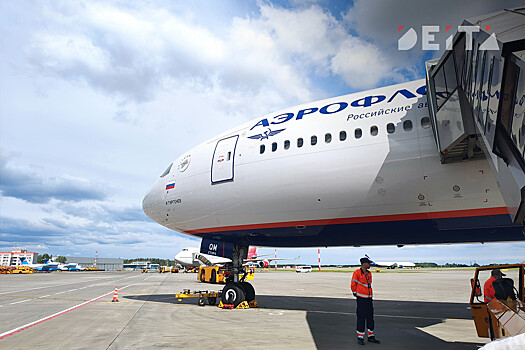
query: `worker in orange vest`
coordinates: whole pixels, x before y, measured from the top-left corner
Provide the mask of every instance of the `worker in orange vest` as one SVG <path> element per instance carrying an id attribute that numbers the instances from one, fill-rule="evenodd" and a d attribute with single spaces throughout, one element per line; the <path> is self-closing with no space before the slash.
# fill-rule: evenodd
<path id="1" fill-rule="evenodd" d="M 365 325 L 366 322 L 367 330 L 368 342 L 380 344 L 380 341 L 375 338 L 374 331 L 373 306 L 372 298 L 373 294 L 372 289 L 372 275 L 370 271 L 371 262 L 366 256 L 360 259 L 361 266 L 358 270 L 354 271 L 351 282 L 351 289 L 356 299 L 357 308 L 356 312 L 357 316 L 357 328 L 356 326 L 358 340 L 357 341 L 359 345 L 364 345 Z"/>
<path id="2" fill-rule="evenodd" d="M 495 291 L 492 283 L 496 280 L 500 279 L 504 276 L 507 276 L 500 271 L 502 270 L 497 269 L 493 269 L 491 272 L 491 277 L 485 282 L 484 287 L 484 302 L 487 303 L 491 301 L 491 300 L 495 298 Z"/>

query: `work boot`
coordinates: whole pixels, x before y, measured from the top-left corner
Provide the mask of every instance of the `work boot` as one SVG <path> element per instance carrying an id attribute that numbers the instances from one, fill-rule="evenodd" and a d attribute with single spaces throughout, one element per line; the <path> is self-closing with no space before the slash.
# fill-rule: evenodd
<path id="1" fill-rule="evenodd" d="M 380 344 L 380 341 L 375 338 L 375 336 L 372 336 L 368 338 L 368 342 L 379 344 Z"/>
<path id="2" fill-rule="evenodd" d="M 358 338 L 357 343 L 360 345 L 365 345 L 364 340 L 363 338 Z"/>

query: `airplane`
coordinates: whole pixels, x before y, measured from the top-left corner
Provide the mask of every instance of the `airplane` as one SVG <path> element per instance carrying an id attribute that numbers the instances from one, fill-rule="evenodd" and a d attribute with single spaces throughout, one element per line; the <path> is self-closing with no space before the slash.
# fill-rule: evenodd
<path id="1" fill-rule="evenodd" d="M 377 262 L 372 260 L 369 256 L 365 254 L 365 257 L 369 258 L 370 262 L 371 260 L 371 265 L 377 267 L 387 267 L 387 269 L 391 269 L 408 267 L 412 268 L 415 267 L 415 264 L 411 262 Z"/>
<path id="2" fill-rule="evenodd" d="M 59 266 L 59 268 L 63 271 L 81 271 L 86 270 L 77 263 L 69 263 Z"/>
<path id="3" fill-rule="evenodd" d="M 56 271 L 60 270 L 59 267 L 59 263 L 56 263 L 49 260 L 46 260 L 44 264 L 29 264 L 26 259 L 25 257 L 21 257 L 20 260 L 21 262 L 21 266 L 26 266 L 38 271 L 46 271 L 44 272 L 51 271 Z"/>
<path id="4" fill-rule="evenodd" d="M 201 254 L 199 248 L 182 248 L 184 249 L 175 256 L 174 260 L 185 268 L 192 267 L 197 267 L 205 265 L 217 265 L 230 263 L 232 259 L 218 257 L 216 256 L 205 254 Z M 267 255 L 259 256 L 257 254 L 257 247 L 249 247 L 247 258 L 243 260 L 246 264 L 262 268 L 268 268 L 271 262 L 278 260 L 291 260 L 286 258 L 266 258 L 262 259 L 260 258 Z"/>
<path id="5" fill-rule="evenodd" d="M 435 100 L 427 98 L 427 80 L 422 79 L 308 103 L 262 116 L 226 131 L 196 146 L 179 156 L 156 181 L 143 198 L 142 207 L 148 217 L 169 229 L 202 239 L 200 253 L 229 258 L 232 278 L 222 291 L 223 304 L 238 304 L 255 296 L 253 286 L 239 279 L 250 246 L 293 247 L 429 244 L 518 241 L 524 241 L 524 225 L 515 222 L 498 186 L 493 169 L 480 144 L 481 140 L 472 138 L 458 160 L 442 162 L 443 152 L 437 148 L 434 121 L 429 118 L 429 107 Z M 443 125 L 450 127 L 450 121 L 442 120 Z"/>
<path id="6" fill-rule="evenodd" d="M 230 259 L 204 254 L 200 254 L 200 249 L 191 247 L 189 248 L 183 248 L 174 258 L 175 261 L 186 269 L 188 268 L 201 266 L 206 265 L 203 261 L 206 260 L 213 265 L 226 263 L 231 261 Z"/>

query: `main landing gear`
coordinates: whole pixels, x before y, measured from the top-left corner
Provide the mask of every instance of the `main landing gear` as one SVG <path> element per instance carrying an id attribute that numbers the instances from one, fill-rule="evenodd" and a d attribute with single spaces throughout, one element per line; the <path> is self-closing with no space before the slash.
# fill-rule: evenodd
<path id="1" fill-rule="evenodd" d="M 249 304 L 255 303 L 255 290 L 251 284 L 245 281 L 247 274 L 246 268 L 242 265 L 248 254 L 248 247 L 246 246 L 234 245 L 232 263 L 225 265 L 226 270 L 225 274 L 229 275 L 225 286 L 222 291 L 222 303 L 226 305 L 231 305 L 235 308 L 245 301 Z"/>

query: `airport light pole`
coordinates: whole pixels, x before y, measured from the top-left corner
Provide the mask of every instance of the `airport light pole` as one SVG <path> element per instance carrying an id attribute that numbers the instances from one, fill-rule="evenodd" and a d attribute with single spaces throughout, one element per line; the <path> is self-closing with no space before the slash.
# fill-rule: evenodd
<path id="1" fill-rule="evenodd" d="M 318 262 L 319 272 L 321 272 L 321 259 L 320 252 L 320 248 L 318 248 Z"/>

